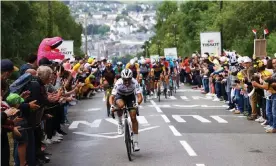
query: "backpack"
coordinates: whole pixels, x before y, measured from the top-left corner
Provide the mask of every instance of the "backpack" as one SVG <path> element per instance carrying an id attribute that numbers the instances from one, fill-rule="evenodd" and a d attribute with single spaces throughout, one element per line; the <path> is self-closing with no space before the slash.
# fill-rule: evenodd
<path id="1" fill-rule="evenodd" d="M 23 91 L 26 85 L 27 85 L 33 80 L 33 76 L 29 73 L 24 73 L 26 74 L 21 75 L 18 79 L 11 84 L 9 88 L 10 92 L 10 93 L 14 93 L 21 94 Z"/>

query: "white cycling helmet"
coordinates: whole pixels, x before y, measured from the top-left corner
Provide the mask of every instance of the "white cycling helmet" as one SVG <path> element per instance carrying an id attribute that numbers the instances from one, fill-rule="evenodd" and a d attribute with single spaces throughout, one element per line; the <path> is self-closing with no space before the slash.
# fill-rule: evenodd
<path id="1" fill-rule="evenodd" d="M 107 60 L 107 64 L 108 63 L 112 64 L 112 60 Z"/>
<path id="2" fill-rule="evenodd" d="M 130 60 L 130 65 L 134 65 L 135 64 L 135 60 L 133 59 Z"/>
<path id="3" fill-rule="evenodd" d="M 133 77 L 132 71 L 129 69 L 126 69 L 122 70 L 121 74 L 121 78 L 128 79 Z"/>
<path id="4" fill-rule="evenodd" d="M 143 65 L 146 64 L 146 60 L 145 59 L 141 59 L 140 63 Z"/>
<path id="5" fill-rule="evenodd" d="M 119 61 L 118 63 L 117 61 L 117 65 L 122 65 L 123 63 Z"/>

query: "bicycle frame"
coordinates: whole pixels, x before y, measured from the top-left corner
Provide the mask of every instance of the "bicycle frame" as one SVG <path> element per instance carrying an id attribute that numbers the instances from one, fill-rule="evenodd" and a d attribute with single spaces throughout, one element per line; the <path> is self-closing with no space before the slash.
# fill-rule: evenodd
<path id="1" fill-rule="evenodd" d="M 133 135 L 132 124 L 131 120 L 128 119 L 128 115 L 130 110 L 134 109 L 136 110 L 136 114 L 139 115 L 138 110 L 138 108 L 130 107 L 125 106 L 123 109 L 124 119 L 125 127 L 125 131 L 124 140 L 126 145 L 128 157 L 130 162 L 131 160 L 132 162 L 131 154 L 133 150 L 134 153 L 134 148 Z"/>

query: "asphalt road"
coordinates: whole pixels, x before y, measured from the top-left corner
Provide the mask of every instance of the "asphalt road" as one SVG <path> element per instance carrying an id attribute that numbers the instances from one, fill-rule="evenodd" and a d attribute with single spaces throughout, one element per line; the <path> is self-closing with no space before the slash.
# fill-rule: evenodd
<path id="1" fill-rule="evenodd" d="M 166 100 L 163 96 L 160 103 L 155 99 L 143 104 L 140 109 L 139 123 L 139 143 L 141 150 L 134 153 L 132 162 L 128 161 L 127 154 L 123 138 L 122 136 L 117 135 L 117 128 L 116 121 L 106 116 L 106 109 L 103 100 L 103 93 L 99 93 L 90 100 L 82 100 L 75 106 L 70 108 L 69 113 L 70 126 L 64 127 L 68 134 L 61 143 L 49 146 L 48 151 L 52 153 L 51 162 L 46 165 L 65 166 L 81 166 L 128 165 L 151 166 L 155 165 L 182 166 L 276 166 L 276 134 L 266 134 L 264 129 L 259 123 L 246 120 L 243 116 L 237 115 L 225 110 L 227 104 L 220 102 L 216 102 L 202 94 L 199 91 L 190 89 L 190 87 L 182 87 L 170 98 Z"/>

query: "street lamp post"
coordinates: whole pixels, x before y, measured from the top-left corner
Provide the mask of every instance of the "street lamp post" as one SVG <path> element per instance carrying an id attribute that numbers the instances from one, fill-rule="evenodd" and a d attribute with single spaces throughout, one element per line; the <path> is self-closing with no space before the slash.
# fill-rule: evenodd
<path id="1" fill-rule="evenodd" d="M 160 57 L 160 40 L 157 41 L 158 49 L 158 54 Z"/>
<path id="2" fill-rule="evenodd" d="M 149 49 L 148 51 L 149 47 L 150 41 L 146 41 L 146 45 L 145 50 L 146 48 L 145 52 L 146 50 L 146 57 L 149 57 Z"/>
<path id="3" fill-rule="evenodd" d="M 176 28 L 177 24 L 173 24 L 174 32 L 174 46 L 177 47 L 176 40 Z"/>

